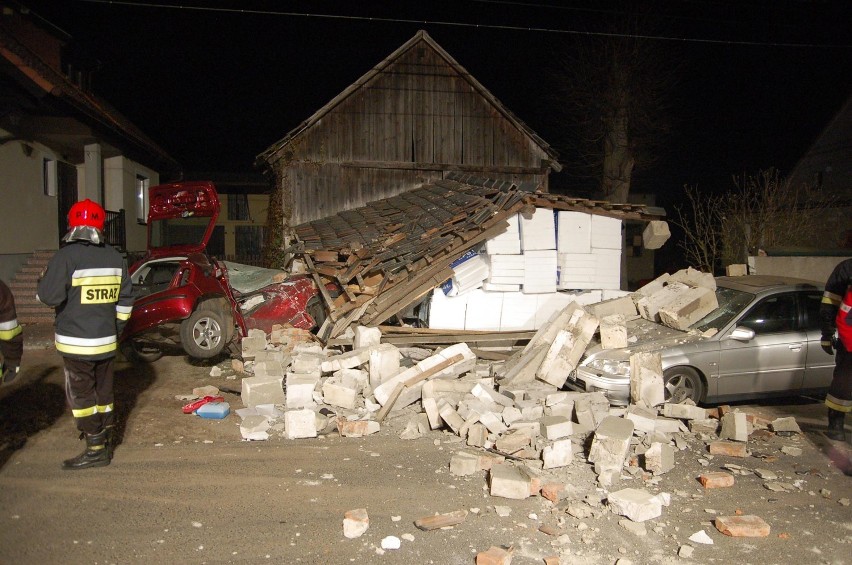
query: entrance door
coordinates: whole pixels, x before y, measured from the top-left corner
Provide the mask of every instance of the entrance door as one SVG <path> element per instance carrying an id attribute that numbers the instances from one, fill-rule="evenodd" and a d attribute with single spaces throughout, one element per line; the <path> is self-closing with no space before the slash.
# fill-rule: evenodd
<path id="1" fill-rule="evenodd" d="M 73 165 L 60 161 L 57 164 L 57 188 L 58 210 L 58 235 L 59 241 L 65 235 L 68 230 L 67 218 L 70 208 L 78 201 L 77 173 L 76 169 Z"/>

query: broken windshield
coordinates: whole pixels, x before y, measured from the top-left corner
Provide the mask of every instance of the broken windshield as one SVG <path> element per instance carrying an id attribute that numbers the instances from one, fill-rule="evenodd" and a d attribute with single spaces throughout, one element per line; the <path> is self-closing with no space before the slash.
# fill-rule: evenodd
<path id="1" fill-rule="evenodd" d="M 754 300 L 755 295 L 750 293 L 723 287 L 717 287 L 716 292 L 718 307 L 689 328 L 703 332 L 712 328 L 718 331 L 724 327 L 748 305 Z"/>

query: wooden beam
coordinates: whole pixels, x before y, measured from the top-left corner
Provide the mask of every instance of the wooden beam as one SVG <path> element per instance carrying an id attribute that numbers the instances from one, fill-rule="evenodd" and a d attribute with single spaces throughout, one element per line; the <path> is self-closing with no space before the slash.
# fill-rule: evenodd
<path id="1" fill-rule="evenodd" d="M 340 167 L 379 169 L 412 170 L 447 171 L 453 171 L 473 173 L 527 174 L 532 175 L 544 175 L 548 167 L 493 166 L 485 165 L 464 165 L 452 163 L 436 163 L 389 161 L 346 161 L 340 163 Z"/>

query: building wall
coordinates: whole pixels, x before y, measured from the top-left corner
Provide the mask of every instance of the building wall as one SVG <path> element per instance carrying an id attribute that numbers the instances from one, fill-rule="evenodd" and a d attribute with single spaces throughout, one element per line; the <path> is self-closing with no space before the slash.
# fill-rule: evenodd
<path id="1" fill-rule="evenodd" d="M 13 141 L 0 144 L 0 201 L 2 205 L 0 216 L 0 262 L 5 256 L 26 255 L 37 249 L 57 249 L 59 240 L 56 196 L 44 195 L 43 173 L 43 158 L 57 159 L 57 155 L 47 148 L 36 143 Z M 29 156 L 25 152 L 25 148 L 32 148 Z M 18 261 L 8 256 L 9 261 Z M 6 133 L 0 129 L 0 136 Z"/>
<path id="2" fill-rule="evenodd" d="M 843 256 L 749 256 L 750 270 L 752 274 L 795 277 L 815 281 L 821 283 L 825 283 L 834 268 L 842 261 L 848 258 Z"/>
<path id="3" fill-rule="evenodd" d="M 159 174 L 152 170 L 123 156 L 108 158 L 104 160 L 104 181 L 106 200 L 105 209 L 116 211 L 124 209 L 125 213 L 127 245 L 127 252 L 141 252 L 145 250 L 147 243 L 147 229 L 145 224 L 139 222 L 137 218 L 146 216 L 146 210 L 140 210 L 140 203 L 137 197 L 137 174 L 146 177 L 149 181 L 149 188 L 159 184 Z"/>
<path id="4" fill-rule="evenodd" d="M 435 50 L 424 44 L 424 48 L 414 47 L 338 103 L 317 121 L 297 135 L 274 156 L 272 164 L 284 196 L 284 208 L 292 226 L 395 195 L 443 177 L 444 171 L 461 170 L 500 180 L 531 181 L 547 189 L 548 156 L 538 144 L 503 114 Z"/>

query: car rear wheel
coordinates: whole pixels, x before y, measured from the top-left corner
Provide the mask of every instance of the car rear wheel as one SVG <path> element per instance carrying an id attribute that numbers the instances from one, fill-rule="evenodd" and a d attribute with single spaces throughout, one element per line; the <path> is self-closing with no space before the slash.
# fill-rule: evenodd
<path id="1" fill-rule="evenodd" d="M 210 309 L 198 309 L 181 323 L 180 333 L 182 345 L 187 354 L 194 358 L 207 359 L 217 356 L 222 352 L 226 344 L 226 333 L 222 315 L 218 311 Z"/>
<path id="2" fill-rule="evenodd" d="M 684 367 L 672 367 L 664 371 L 664 385 L 665 401 L 672 403 L 681 403 L 688 399 L 698 403 L 703 399 L 705 388 L 703 380 L 697 371 L 690 367 L 682 366 Z"/>
<path id="3" fill-rule="evenodd" d="M 147 344 L 134 339 L 128 339 L 121 343 L 120 348 L 122 353 L 127 360 L 131 362 L 137 362 L 152 363 L 160 359 L 163 355 L 163 351 L 155 345 Z"/>

